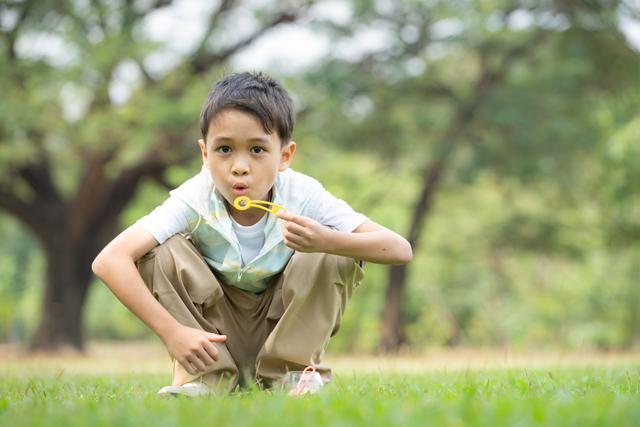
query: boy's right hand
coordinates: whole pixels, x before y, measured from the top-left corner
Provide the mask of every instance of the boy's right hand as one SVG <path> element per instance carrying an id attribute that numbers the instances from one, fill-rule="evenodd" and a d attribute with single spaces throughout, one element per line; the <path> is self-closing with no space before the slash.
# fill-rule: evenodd
<path id="1" fill-rule="evenodd" d="M 205 372 L 208 366 L 218 360 L 218 352 L 212 342 L 223 342 L 228 338 L 224 335 L 220 335 L 181 325 L 163 341 L 172 357 L 176 359 L 185 369 L 190 375 L 196 375 L 200 372 Z"/>

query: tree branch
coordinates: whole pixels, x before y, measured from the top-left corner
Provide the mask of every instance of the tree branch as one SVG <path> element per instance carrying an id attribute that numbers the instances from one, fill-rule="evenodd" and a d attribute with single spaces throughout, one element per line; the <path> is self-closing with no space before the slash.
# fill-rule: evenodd
<path id="1" fill-rule="evenodd" d="M 431 204 L 431 199 L 437 188 L 448 158 L 453 150 L 454 146 L 459 144 L 491 88 L 503 81 L 512 63 L 530 49 L 537 48 L 546 34 L 539 31 L 534 37 L 519 45 L 507 50 L 502 59 L 500 66 L 497 70 L 492 70 L 488 65 L 488 61 L 482 61 L 484 65 L 475 85 L 474 96 L 468 104 L 459 106 L 455 121 L 451 125 L 443 138 L 443 153 L 430 165 L 423 170 L 423 187 L 414 211 L 414 216 L 411 223 L 408 239 L 415 251 L 424 225 L 424 220 Z M 481 48 L 482 53 L 487 51 Z"/>
<path id="2" fill-rule="evenodd" d="M 150 13 L 158 9 L 169 6 L 173 3 L 173 0 L 155 0 L 150 4 L 148 8 L 138 11 L 135 8 L 135 1 L 131 0 L 126 0 L 126 6 L 123 11 L 123 28 L 132 28 L 134 24 L 142 18 L 146 16 Z"/>
<path id="3" fill-rule="evenodd" d="M 299 14 L 298 10 L 295 12 L 282 12 L 276 16 L 270 21 L 250 35 L 231 46 L 217 53 L 209 54 L 204 51 L 192 56 L 191 67 L 194 73 L 199 74 L 208 70 L 213 66 L 225 62 L 229 57 L 248 45 L 271 29 L 281 24 L 295 21 Z"/>
<path id="4" fill-rule="evenodd" d="M 7 53 L 10 60 L 13 61 L 16 59 L 15 45 L 19 32 L 27 17 L 31 9 L 36 2 L 32 0 L 31 1 L 27 1 L 16 3 L 15 2 L 15 6 L 22 6 L 22 7 L 18 15 L 17 21 L 15 25 L 10 31 L 6 33 L 7 41 Z"/>
<path id="5" fill-rule="evenodd" d="M 83 156 L 85 167 L 82 179 L 74 197 L 70 202 L 71 206 L 69 210 L 73 218 L 70 224 L 70 238 L 73 242 L 79 240 L 81 234 L 90 230 L 86 230 L 86 225 L 89 221 L 88 219 L 94 212 L 106 185 L 106 179 L 105 172 L 106 166 L 115 156 L 115 150 L 105 152 L 91 151 L 87 150 Z"/>
<path id="6" fill-rule="evenodd" d="M 193 55 L 196 57 L 206 56 L 206 45 L 211 35 L 215 29 L 218 24 L 220 17 L 232 7 L 236 0 L 222 0 L 221 4 L 215 12 L 211 15 L 207 29 L 198 46 Z"/>
<path id="7" fill-rule="evenodd" d="M 155 182 L 163 188 L 167 190 L 172 190 L 174 187 L 166 178 L 164 174 L 161 172 L 159 173 L 155 173 L 150 175 L 149 177 Z"/>
<path id="8" fill-rule="evenodd" d="M 85 233 L 99 229 L 102 223 L 107 223 L 109 218 L 118 217 L 119 214 L 134 196 L 139 182 L 145 177 L 150 176 L 154 177 L 163 175 L 170 166 L 184 164 L 194 159 L 191 155 L 185 152 L 173 158 L 163 158 L 159 153 L 166 152 L 168 146 L 177 142 L 167 140 L 152 147 L 138 163 L 120 172 L 117 178 L 104 186 L 98 198 L 94 198 L 95 202 L 89 218 L 85 223 L 87 227 L 76 234 L 79 239 Z"/>
<path id="9" fill-rule="evenodd" d="M 91 0 L 92 10 L 96 11 L 98 24 L 105 35 L 109 33 L 107 30 L 107 24 L 105 18 L 105 13 L 103 5 L 99 0 Z"/>
<path id="10" fill-rule="evenodd" d="M 32 163 L 21 166 L 16 170 L 18 174 L 34 191 L 38 195 L 38 199 L 44 201 L 54 203 L 59 203 L 61 199 L 60 195 L 53 183 L 50 171 L 50 165 L 48 160 L 42 155 L 38 163 Z"/>
<path id="11" fill-rule="evenodd" d="M 27 202 L 17 197 L 14 192 L 8 191 L 4 186 L 0 188 L 0 209 L 4 210 L 19 220 L 39 237 L 45 236 L 48 229 L 46 225 L 46 216 L 43 214 L 44 210 L 34 202 Z"/>

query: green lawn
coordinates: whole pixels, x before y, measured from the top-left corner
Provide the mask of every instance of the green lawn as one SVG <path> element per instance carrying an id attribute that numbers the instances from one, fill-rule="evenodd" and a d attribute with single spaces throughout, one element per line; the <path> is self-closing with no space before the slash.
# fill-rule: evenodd
<path id="1" fill-rule="evenodd" d="M 411 377 L 408 372 L 347 374 L 336 374 L 333 382 L 318 395 L 295 399 L 280 393 L 270 393 L 254 390 L 235 394 L 190 400 L 184 398 L 165 400 L 156 397 L 155 392 L 166 383 L 167 374 L 141 373 L 88 374 L 47 371 L 43 373 L 32 367 L 21 375 L 6 367 L 0 367 L 0 426 L 137 426 L 302 426 L 309 425 L 350 426 L 354 425 L 409 426 L 441 425 L 446 426 L 502 425 L 509 426 L 549 425 L 564 426 L 606 425 L 617 426 L 640 426 L 640 364 L 633 363 L 614 366 L 566 366 L 528 369 L 522 368 L 487 369 L 423 372 Z"/>

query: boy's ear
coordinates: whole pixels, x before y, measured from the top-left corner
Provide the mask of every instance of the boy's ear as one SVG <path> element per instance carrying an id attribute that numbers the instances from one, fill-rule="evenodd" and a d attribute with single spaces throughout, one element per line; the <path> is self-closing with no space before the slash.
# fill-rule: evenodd
<path id="1" fill-rule="evenodd" d="M 289 143 L 282 148 L 281 153 L 280 164 L 278 170 L 283 171 L 287 169 L 293 158 L 293 156 L 296 150 L 296 144 L 294 141 L 290 141 Z"/>
<path id="2" fill-rule="evenodd" d="M 204 140 L 203 139 L 199 139 L 198 142 L 199 147 L 201 151 L 202 156 L 203 164 L 206 164 L 207 163 L 208 155 L 206 148 L 206 144 Z"/>

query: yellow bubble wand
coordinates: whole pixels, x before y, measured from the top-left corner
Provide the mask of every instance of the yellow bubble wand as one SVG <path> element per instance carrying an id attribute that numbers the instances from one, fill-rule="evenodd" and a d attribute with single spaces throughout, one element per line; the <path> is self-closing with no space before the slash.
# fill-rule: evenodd
<path id="1" fill-rule="evenodd" d="M 246 196 L 240 196 L 235 199 L 233 205 L 236 209 L 242 211 L 247 210 L 252 207 L 264 210 L 275 215 L 277 214 L 279 210 L 287 210 L 282 206 L 278 205 L 274 203 L 260 200 L 252 200 Z M 266 207 L 262 205 L 271 205 L 271 207 Z"/>

